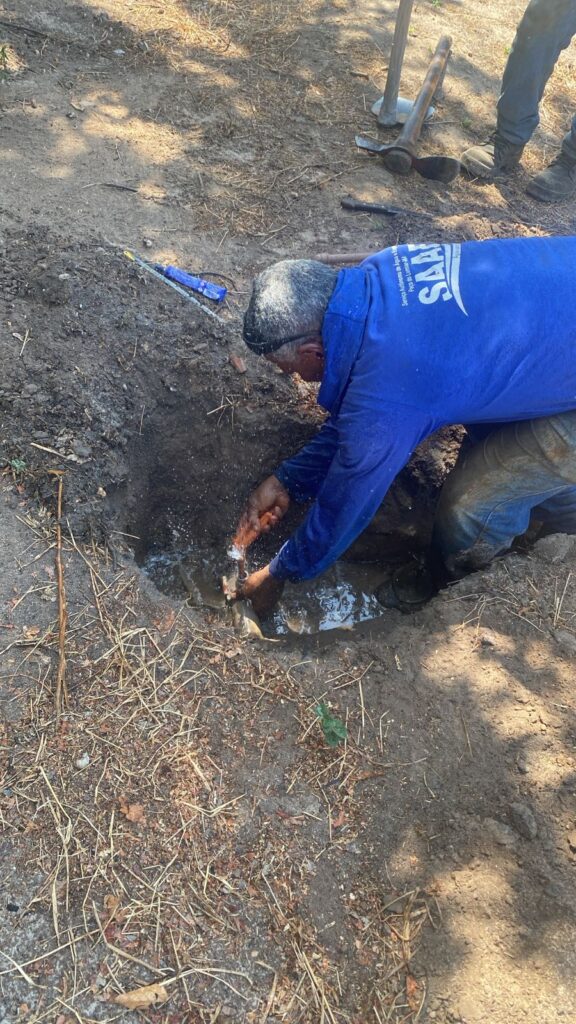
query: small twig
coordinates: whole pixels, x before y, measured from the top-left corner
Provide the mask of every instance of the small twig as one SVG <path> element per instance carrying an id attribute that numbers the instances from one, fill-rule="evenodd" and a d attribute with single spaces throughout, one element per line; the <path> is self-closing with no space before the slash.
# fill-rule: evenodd
<path id="1" fill-rule="evenodd" d="M 40 450 L 56 456 L 61 459 L 70 460 L 70 456 L 57 451 L 56 449 L 39 444 L 34 442 L 30 442 L 30 446 Z"/>
<path id="2" fill-rule="evenodd" d="M 93 187 L 105 187 L 137 193 L 139 192 L 139 188 L 120 183 L 110 182 L 92 182 L 94 183 L 89 183 L 80 187 L 81 190 Z"/>
<path id="3" fill-rule="evenodd" d="M 22 974 L 22 968 L 35 964 L 43 960 L 46 960 L 60 952 L 73 946 L 84 939 L 89 938 L 93 935 L 98 934 L 98 928 L 85 932 L 79 936 L 71 939 L 71 940 L 45 953 L 41 953 L 37 956 L 21 964 L 17 964 L 14 960 L 5 953 L 0 950 L 0 954 L 5 956 L 14 965 L 12 968 L 0 971 L 0 976 L 6 975 L 11 973 L 15 970 Z"/>
<path id="4" fill-rule="evenodd" d="M 261 1020 L 261 1024 L 265 1024 L 267 1020 L 274 1003 L 278 978 L 278 974 L 275 972 L 270 993 L 263 1016 Z"/>
<path id="5" fill-rule="evenodd" d="M 66 44 L 72 41 L 70 40 L 66 40 L 62 37 L 54 36 L 48 33 L 24 24 L 19 23 L 8 19 L 0 19 L 0 24 L 15 31 L 21 31 L 44 39 L 57 41 Z"/>
<path id="6" fill-rule="evenodd" d="M 555 582 L 555 594 L 554 607 L 553 628 L 556 629 L 560 620 L 562 608 L 569 584 L 571 579 L 572 574 L 570 571 L 567 576 L 561 596 L 558 598 L 556 593 L 557 579 Z"/>
<path id="7" fill-rule="evenodd" d="M 22 345 L 21 349 L 19 353 L 19 357 L 22 357 L 30 336 L 30 330 L 28 329 L 27 328 L 24 336 L 22 340 Z"/>
<path id="8" fill-rule="evenodd" d="M 10 955 L 3 950 L 0 950 L 0 954 L 6 958 L 13 966 L 13 969 L 17 971 L 29 985 L 33 987 L 44 988 L 44 986 L 41 986 L 36 982 L 24 971 L 23 967 L 16 962 Z M 1 973 L 7 973 L 6 971 Z"/>
<path id="9" fill-rule="evenodd" d="M 66 669 L 66 655 L 65 651 L 67 616 L 67 608 L 64 584 L 64 579 L 62 555 L 62 531 L 61 527 L 63 488 L 63 470 L 50 470 L 49 473 L 57 478 L 58 487 L 57 494 L 56 550 L 55 562 L 56 566 L 58 597 L 59 643 L 58 647 L 59 655 L 55 697 L 55 707 L 57 719 L 60 715 L 63 707 L 67 703 L 68 697 L 65 675 Z"/>
<path id="10" fill-rule="evenodd" d="M 93 914 L 99 927 L 100 935 L 106 947 L 118 956 L 129 960 L 145 968 L 158 977 L 162 978 L 163 985 L 170 984 L 178 978 L 168 979 L 164 979 L 162 971 L 146 962 L 134 956 L 126 951 L 111 943 L 106 936 L 105 930 L 100 919 L 95 902 L 92 901 Z"/>
<path id="11" fill-rule="evenodd" d="M 470 756 L 472 757 L 473 755 L 471 743 L 468 731 L 462 710 L 460 708 L 459 710 L 462 724 L 467 744 Z"/>

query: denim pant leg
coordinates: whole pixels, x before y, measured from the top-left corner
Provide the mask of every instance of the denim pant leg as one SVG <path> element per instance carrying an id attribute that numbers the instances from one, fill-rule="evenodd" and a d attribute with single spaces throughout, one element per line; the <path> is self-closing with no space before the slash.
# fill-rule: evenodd
<path id="1" fill-rule="evenodd" d="M 535 518 L 542 523 L 546 534 L 555 533 L 563 533 L 572 534 L 576 533 L 576 487 L 568 489 L 541 503 L 535 510 Z"/>
<path id="2" fill-rule="evenodd" d="M 497 429 L 480 443 L 463 451 L 441 493 L 434 530 L 434 544 L 451 574 L 456 575 L 486 565 L 496 555 L 508 549 L 516 538 L 527 530 L 532 511 L 538 508 L 558 530 L 576 532 L 576 411 L 546 418 L 509 424 Z"/>
<path id="3" fill-rule="evenodd" d="M 572 0 L 531 0 L 518 27 L 502 80 L 502 89 L 497 108 L 497 124 L 499 133 L 511 143 L 523 145 L 528 142 L 539 122 L 538 108 L 546 83 L 552 72 L 561 51 L 567 47 L 576 32 L 576 3 Z M 564 139 L 563 148 L 568 155 L 576 157 L 576 116 L 572 123 L 572 130 Z"/>

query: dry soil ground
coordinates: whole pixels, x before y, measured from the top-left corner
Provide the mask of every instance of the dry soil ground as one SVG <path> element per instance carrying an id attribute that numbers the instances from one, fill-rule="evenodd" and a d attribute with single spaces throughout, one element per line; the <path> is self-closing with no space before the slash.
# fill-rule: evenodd
<path id="1" fill-rule="evenodd" d="M 576 104 L 573 49 L 562 56 L 542 104 L 542 121 L 518 177 L 495 187 L 459 179 L 448 187 L 392 177 L 352 144 L 355 132 L 376 133 L 369 105 L 382 91 L 396 4 L 357 0 L 265 2 L 169 0 L 11 3 L 1 7 L 0 162 L 0 314 L 3 573 L 0 582 L 1 677 L 0 1022 L 150 1021 L 163 1024 L 430 1021 L 554 1024 L 576 1019 L 576 704 L 572 666 L 576 647 L 576 546 L 568 538 L 548 538 L 451 588 L 412 618 L 389 612 L 373 628 L 277 645 L 247 644 L 216 616 L 187 608 L 155 591 L 133 561 L 179 530 L 222 552 L 244 495 L 255 480 L 315 429 L 309 394 L 281 381 L 244 352 L 237 326 L 253 273 L 280 256 L 377 248 L 396 242 L 573 231 L 574 206 L 540 207 L 522 192 L 528 173 L 545 165 Z M 422 140 L 422 152 L 454 152 L 485 135 L 522 2 L 416 0 L 402 91 L 413 95 L 439 34 L 451 33 L 454 52 L 439 113 Z M 224 281 L 230 289 L 223 328 L 133 269 L 120 254 L 126 245 Z M 452 455 L 454 437 L 418 455 L 373 530 L 383 544 L 397 526 L 414 533 Z M 55 692 L 61 659 L 54 474 L 63 470 L 66 706 L 56 715 Z M 346 195 L 391 201 L 406 212 L 393 219 L 347 214 L 338 203 Z M 346 747 L 326 747 L 314 709 L 321 698 L 348 724 Z M 115 1003 L 117 995 L 152 984 L 140 1007 Z M 247 373 L 238 373 L 229 356 L 246 358 Z"/>

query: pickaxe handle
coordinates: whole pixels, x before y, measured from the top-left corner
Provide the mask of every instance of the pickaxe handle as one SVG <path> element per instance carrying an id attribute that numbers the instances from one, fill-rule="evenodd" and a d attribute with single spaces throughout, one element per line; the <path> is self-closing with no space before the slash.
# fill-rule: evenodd
<path id="1" fill-rule="evenodd" d="M 413 4 L 413 0 L 400 0 L 396 20 L 394 34 L 384 95 L 378 117 L 378 124 L 382 126 L 391 126 L 397 123 L 397 104 L 401 74 Z"/>
<path id="2" fill-rule="evenodd" d="M 419 137 L 425 117 L 437 87 L 444 74 L 451 49 L 451 38 L 443 35 L 440 39 L 429 67 L 423 84 L 414 103 L 413 108 L 397 140 L 390 148 L 384 157 L 385 166 L 394 173 L 406 175 L 414 164 L 416 143 Z"/>
<path id="3" fill-rule="evenodd" d="M 429 67 L 423 84 L 414 103 L 413 108 L 396 142 L 397 146 L 411 149 L 418 141 L 427 112 L 440 82 L 444 75 L 451 50 L 452 41 L 449 36 L 442 36 L 439 41 Z"/>

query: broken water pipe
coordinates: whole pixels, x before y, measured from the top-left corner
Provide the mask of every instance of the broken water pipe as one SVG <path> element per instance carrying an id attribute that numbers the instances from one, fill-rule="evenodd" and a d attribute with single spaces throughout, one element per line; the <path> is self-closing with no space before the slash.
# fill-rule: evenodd
<path id="1" fill-rule="evenodd" d="M 268 511 L 260 514 L 258 527 L 243 519 L 238 530 L 235 535 L 227 552 L 227 556 L 233 564 L 233 570 L 228 574 L 222 577 L 222 589 L 228 604 L 232 605 L 232 611 L 235 628 L 241 635 L 263 637 L 258 618 L 248 602 L 242 599 L 242 587 L 248 576 L 246 561 L 246 553 L 249 546 L 264 532 L 272 525 L 276 518 L 273 512 Z"/>

